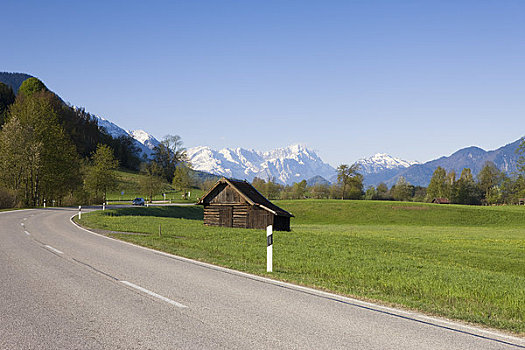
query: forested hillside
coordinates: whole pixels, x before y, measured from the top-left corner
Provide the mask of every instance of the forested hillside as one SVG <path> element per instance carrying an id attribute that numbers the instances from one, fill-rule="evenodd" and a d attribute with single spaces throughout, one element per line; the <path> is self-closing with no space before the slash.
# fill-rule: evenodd
<path id="1" fill-rule="evenodd" d="M 31 75 L 23 73 L 18 73 L 0 72 L 0 82 L 1 82 L 12 88 L 12 89 L 16 95 L 20 86 L 24 81 L 32 77 Z"/>
<path id="2" fill-rule="evenodd" d="M 7 207 L 15 205 L 32 206 L 41 204 L 45 198 L 60 202 L 66 197 L 72 197 L 74 192 L 82 189 L 83 181 L 82 173 L 101 144 L 110 150 L 111 155 L 121 167 L 138 170 L 140 162 L 136 154 L 136 149 L 131 139 L 126 137 L 114 138 L 100 130 L 97 119 L 81 108 L 74 108 L 64 103 L 60 97 L 48 89 L 43 82 L 26 74 L 14 73 L 0 73 L 0 94 L 0 198 L 0 207 Z M 19 87 L 15 94 L 13 87 Z M 21 83 L 20 79 L 29 77 Z"/>
<path id="3" fill-rule="evenodd" d="M 0 208 L 40 206 L 46 203 L 55 205 L 100 203 L 108 200 L 108 193 L 122 190 L 122 180 L 117 169 L 141 172 L 140 193 L 150 201 L 168 188 L 181 193 L 184 198 L 197 183 L 212 181 L 209 174 L 193 171 L 187 166 L 185 150 L 180 137 L 168 135 L 154 147 L 151 158 L 140 158 L 136 142 L 129 133 L 115 137 L 109 134 L 106 129 L 98 124 L 100 119 L 80 108 L 66 104 L 58 95 L 49 90 L 43 82 L 26 74 L 14 73 L 0 73 Z"/>

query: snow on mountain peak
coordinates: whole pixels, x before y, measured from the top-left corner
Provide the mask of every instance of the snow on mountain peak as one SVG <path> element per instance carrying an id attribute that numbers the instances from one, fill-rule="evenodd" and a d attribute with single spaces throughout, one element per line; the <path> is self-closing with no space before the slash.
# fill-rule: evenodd
<path id="1" fill-rule="evenodd" d="M 129 134 L 133 136 L 136 140 L 143 143 L 151 139 L 151 135 L 144 131 L 145 130 L 138 129 L 140 130 L 135 130 L 129 131 Z"/>
<path id="2" fill-rule="evenodd" d="M 99 128 L 105 130 L 108 134 L 114 138 L 125 136 L 129 136 L 135 140 L 135 146 L 137 146 L 142 153 L 149 157 L 153 154 L 153 149 L 160 143 L 155 137 L 143 130 L 137 130 L 129 131 L 124 129 L 120 127 L 114 123 L 102 117 L 94 115 L 98 120 Z"/>
<path id="3" fill-rule="evenodd" d="M 397 158 L 384 153 L 378 153 L 368 158 L 364 158 L 357 161 L 360 165 L 363 173 L 376 173 L 383 170 L 388 169 L 392 169 L 407 168 L 412 165 L 420 163 L 416 161 L 408 161 Z"/>
<path id="4" fill-rule="evenodd" d="M 145 146 L 150 150 L 153 151 L 154 148 L 160 144 L 160 142 L 154 137 L 150 134 L 143 130 L 138 129 L 140 130 L 136 130 L 128 131 L 129 135 L 137 141 Z"/>
<path id="5" fill-rule="evenodd" d="M 325 178 L 330 178 L 334 176 L 336 170 L 328 164 L 323 162 L 319 156 L 313 151 L 309 150 L 303 145 L 298 144 L 263 152 L 241 148 L 226 148 L 219 150 L 214 150 L 206 146 L 201 146 L 188 149 L 187 154 L 193 168 L 221 176 L 232 177 L 251 181 L 256 177 L 268 180 L 272 178 L 277 182 L 284 184 L 290 184 L 319 175 Z"/>

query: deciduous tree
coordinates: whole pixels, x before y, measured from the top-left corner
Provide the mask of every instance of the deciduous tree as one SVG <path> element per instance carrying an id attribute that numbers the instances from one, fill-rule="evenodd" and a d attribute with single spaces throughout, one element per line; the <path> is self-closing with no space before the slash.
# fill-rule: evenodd
<path id="1" fill-rule="evenodd" d="M 155 147 L 153 157 L 155 162 L 161 167 L 164 178 L 170 183 L 172 182 L 176 167 L 179 163 L 187 161 L 186 150 L 182 147 L 183 143 L 179 135 L 167 135 L 157 147 Z"/>
<path id="2" fill-rule="evenodd" d="M 152 161 L 148 163 L 143 163 L 141 168 L 141 172 L 144 176 L 140 180 L 140 186 L 141 192 L 146 194 L 146 199 L 150 202 L 152 201 L 154 196 L 162 191 L 163 185 L 162 169 L 157 165 L 157 163 Z"/>
<path id="3" fill-rule="evenodd" d="M 40 144 L 39 149 L 39 166 L 35 169 L 33 188 L 30 192 L 33 196 L 31 205 L 35 205 L 45 199 L 56 199 L 60 201 L 62 197 L 70 193 L 80 185 L 79 159 L 76 150 L 69 137 L 59 123 L 55 112 L 51 105 L 51 93 L 46 91 L 38 91 L 28 96 L 17 98 L 15 102 L 11 105 L 8 120 L 17 119 L 22 129 L 31 131 L 34 141 Z M 28 147 L 35 147 L 33 142 L 23 146 L 28 153 Z"/>
<path id="4" fill-rule="evenodd" d="M 491 191 L 496 187 L 497 187 L 501 184 L 502 176 L 501 172 L 496 166 L 493 162 L 488 161 L 484 165 L 482 169 L 478 175 L 478 184 L 479 188 L 483 191 L 484 198 L 487 200 L 490 195 L 492 202 L 495 197 L 495 193 L 498 193 L 498 191 Z"/>
<path id="5" fill-rule="evenodd" d="M 447 196 L 449 196 L 449 191 L 447 181 L 447 176 L 446 171 L 443 167 L 438 166 L 433 173 L 431 180 L 427 188 L 426 201 L 431 202 L 435 198 L 446 198 L 451 199 Z"/>
<path id="6" fill-rule="evenodd" d="M 390 199 L 389 194 L 389 190 L 386 184 L 382 182 L 379 184 L 378 185 L 376 190 L 377 194 L 377 199 L 382 200 Z"/>
<path id="7" fill-rule="evenodd" d="M 464 168 L 461 173 L 460 177 L 456 183 L 456 195 L 454 201 L 459 204 L 480 204 L 481 195 L 479 189 L 474 181 L 472 173 L 470 168 Z"/>
<path id="8" fill-rule="evenodd" d="M 191 187 L 191 183 L 190 170 L 188 166 L 184 163 L 180 163 L 176 168 L 174 172 L 172 183 L 176 190 L 180 190 L 183 194 L 186 199 L 186 194 Z"/>
<path id="9" fill-rule="evenodd" d="M 23 98 L 25 97 L 29 97 L 35 93 L 44 91 L 48 91 L 47 87 L 45 86 L 43 82 L 38 79 L 34 77 L 33 77 L 26 79 L 20 86 L 18 91 L 18 95 Z"/>
<path id="10" fill-rule="evenodd" d="M 312 198 L 318 199 L 322 199 L 329 198 L 329 194 L 330 194 L 329 190 L 329 186 L 325 184 L 318 183 L 310 187 L 310 191 Z"/>
<path id="11" fill-rule="evenodd" d="M 85 183 L 86 190 L 93 195 L 95 199 L 99 199 L 101 195 L 103 200 L 105 203 L 107 199 L 107 191 L 118 189 L 118 177 L 115 171 L 118 167 L 118 160 L 116 160 L 111 149 L 106 145 L 99 145 L 96 150 L 92 158 L 93 165 L 86 174 Z"/>
<path id="12" fill-rule="evenodd" d="M 377 193 L 375 187 L 371 185 L 372 186 L 367 187 L 366 191 L 365 192 L 365 199 L 368 200 L 372 200 L 377 199 Z"/>
<path id="13" fill-rule="evenodd" d="M 0 182 L 8 189 L 12 190 L 17 196 L 16 200 L 21 202 L 22 205 L 29 206 L 33 204 L 36 196 L 35 192 L 38 188 L 37 180 L 42 166 L 42 142 L 38 140 L 33 130 L 30 126 L 21 124 L 18 118 L 14 117 L 9 119 L 0 132 L 0 165 Z"/>
<path id="14" fill-rule="evenodd" d="M 306 194 L 307 183 L 306 180 L 302 180 L 302 181 L 293 184 L 292 189 L 294 199 L 301 199 L 305 198 Z"/>
<path id="15" fill-rule="evenodd" d="M 357 194 L 362 195 L 362 175 L 358 173 L 359 167 L 359 163 L 355 163 L 349 167 L 347 164 L 341 164 L 337 169 L 338 174 L 337 179 L 342 191 L 341 196 L 342 199 L 345 199 L 347 194 L 347 190 L 352 184 L 353 186 L 350 192 L 352 193 L 352 199 L 358 199 L 355 198 Z"/>
<path id="16" fill-rule="evenodd" d="M 270 199 L 278 199 L 282 190 L 282 186 L 275 182 L 276 181 L 272 178 L 268 180 L 268 181 L 265 185 L 265 196 Z"/>
<path id="17" fill-rule="evenodd" d="M 412 192 L 410 186 L 410 185 L 403 176 L 401 176 L 391 190 L 391 193 L 394 199 L 398 201 L 409 201 L 412 196 Z"/>

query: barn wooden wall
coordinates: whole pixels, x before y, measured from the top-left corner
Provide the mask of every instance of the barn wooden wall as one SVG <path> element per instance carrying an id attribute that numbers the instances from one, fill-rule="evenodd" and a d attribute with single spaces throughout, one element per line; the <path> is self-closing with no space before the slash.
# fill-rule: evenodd
<path id="1" fill-rule="evenodd" d="M 247 219 L 249 208 L 250 207 L 246 204 L 226 205 L 222 204 L 212 204 L 204 206 L 204 222 L 206 225 L 219 226 L 233 227 L 246 228 Z"/>
<path id="2" fill-rule="evenodd" d="M 214 189 L 212 200 L 208 203 L 204 203 L 204 224 L 212 226 L 220 226 L 240 228 L 247 228 L 264 229 L 269 225 L 274 225 L 274 230 L 281 230 L 290 231 L 290 218 L 277 216 L 263 209 L 249 205 L 243 197 L 235 190 L 224 184 Z"/>
<path id="3" fill-rule="evenodd" d="M 217 226 L 221 226 L 241 228 L 250 228 L 265 229 L 268 225 L 273 224 L 274 219 L 274 215 L 264 210 L 257 208 L 253 208 L 246 204 L 227 205 L 221 204 L 212 204 L 204 206 L 204 222 L 206 225 Z"/>
<path id="4" fill-rule="evenodd" d="M 216 196 L 211 200 L 210 204 L 246 204 L 246 202 L 243 197 L 242 199 L 238 192 L 229 187 L 224 188 L 223 186 L 222 189 L 218 188 L 217 187 L 218 192 Z"/>

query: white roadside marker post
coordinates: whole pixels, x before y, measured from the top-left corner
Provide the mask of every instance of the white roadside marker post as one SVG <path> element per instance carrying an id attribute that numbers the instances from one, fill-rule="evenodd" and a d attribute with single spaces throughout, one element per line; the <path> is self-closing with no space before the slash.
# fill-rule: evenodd
<path id="1" fill-rule="evenodd" d="M 103 212 L 104 210 L 105 212 L 106 202 L 103 202 L 102 208 Z"/>
<path id="2" fill-rule="evenodd" d="M 79 206 L 78 218 L 80 221 L 81 217 L 81 206 Z"/>
<path id="3" fill-rule="evenodd" d="M 46 208 L 46 199 L 44 199 L 43 202 L 43 208 Z"/>
<path id="4" fill-rule="evenodd" d="M 267 239 L 267 272 L 272 272 L 273 270 L 273 258 L 272 254 L 273 240 L 273 228 L 270 224 L 267 228 L 267 235 L 266 233 Z"/>

